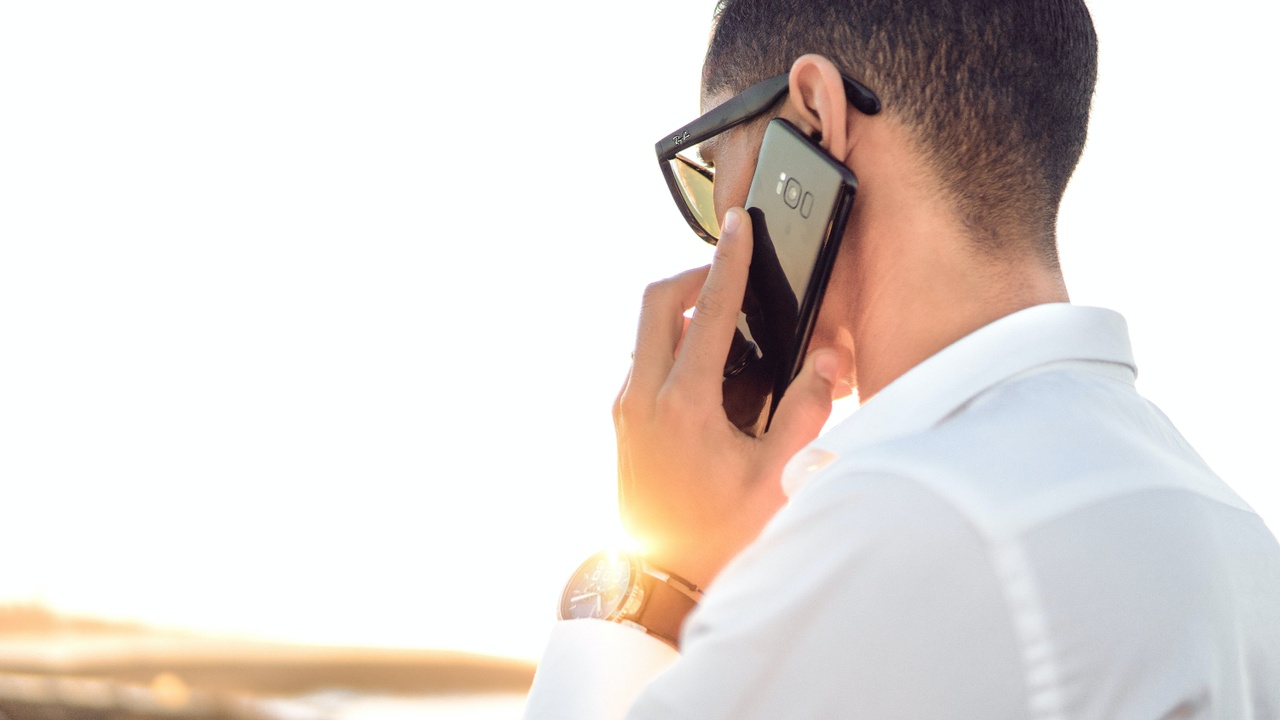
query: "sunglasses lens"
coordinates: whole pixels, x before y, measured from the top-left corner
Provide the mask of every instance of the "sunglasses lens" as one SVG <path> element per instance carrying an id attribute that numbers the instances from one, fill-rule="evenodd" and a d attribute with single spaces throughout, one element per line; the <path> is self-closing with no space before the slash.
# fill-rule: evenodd
<path id="1" fill-rule="evenodd" d="M 714 170 L 705 166 L 702 162 L 695 147 L 679 154 L 669 161 L 676 185 L 686 206 L 697 223 L 713 238 L 718 239 L 721 233 L 714 206 Z"/>

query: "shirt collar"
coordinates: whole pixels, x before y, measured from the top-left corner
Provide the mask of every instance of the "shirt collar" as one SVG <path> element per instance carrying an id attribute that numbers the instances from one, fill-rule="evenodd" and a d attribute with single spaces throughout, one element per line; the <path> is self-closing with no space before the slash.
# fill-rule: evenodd
<path id="1" fill-rule="evenodd" d="M 841 453 L 847 454 L 861 448 L 928 429 L 983 392 L 1019 374 L 1050 363 L 1077 360 L 1111 363 L 1123 366 L 1130 381 L 1137 375 L 1124 318 L 1111 310 L 1054 303 L 1029 307 L 994 321 L 953 343 L 894 380 L 844 421 L 832 428 L 796 455 L 785 467 L 781 483 L 788 496 L 794 496 L 814 474 L 833 463 Z"/>

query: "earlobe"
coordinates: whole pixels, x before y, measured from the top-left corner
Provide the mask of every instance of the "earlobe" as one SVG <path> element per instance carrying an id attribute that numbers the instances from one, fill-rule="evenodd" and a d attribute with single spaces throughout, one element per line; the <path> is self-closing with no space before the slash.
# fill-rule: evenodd
<path id="1" fill-rule="evenodd" d="M 816 54 L 808 54 L 796 59 L 790 73 L 790 91 L 789 104 L 796 117 L 791 118 L 799 124 L 805 132 L 836 158 L 844 159 L 848 146 L 847 130 L 848 104 L 839 70 L 828 58 Z"/>

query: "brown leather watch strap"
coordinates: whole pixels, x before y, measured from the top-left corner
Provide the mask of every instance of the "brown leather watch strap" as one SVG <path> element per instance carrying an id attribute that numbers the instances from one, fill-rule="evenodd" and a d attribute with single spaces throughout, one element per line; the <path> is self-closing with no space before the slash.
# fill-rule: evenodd
<path id="1" fill-rule="evenodd" d="M 641 572 L 640 585 L 644 592 L 644 602 L 633 620 L 651 634 L 678 649 L 680 629 L 686 617 L 697 604 L 693 598 L 673 587 L 665 581 L 646 572 Z"/>

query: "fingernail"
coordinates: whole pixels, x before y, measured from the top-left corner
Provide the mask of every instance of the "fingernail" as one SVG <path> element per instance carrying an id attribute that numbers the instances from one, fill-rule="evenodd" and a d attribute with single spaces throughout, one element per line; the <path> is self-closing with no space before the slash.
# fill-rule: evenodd
<path id="1" fill-rule="evenodd" d="M 821 378 L 834 386 L 838 370 L 838 361 L 834 353 L 830 352 L 822 352 L 815 357 L 814 364 L 815 373 Z"/>
<path id="2" fill-rule="evenodd" d="M 735 232 L 740 222 L 737 212 L 731 210 L 726 213 L 725 220 L 722 229 L 722 233 L 727 234 Z"/>

